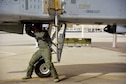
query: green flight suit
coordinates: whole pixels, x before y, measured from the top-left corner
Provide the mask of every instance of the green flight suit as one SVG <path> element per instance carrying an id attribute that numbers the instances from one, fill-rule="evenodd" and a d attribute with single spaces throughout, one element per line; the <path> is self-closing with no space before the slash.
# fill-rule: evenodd
<path id="1" fill-rule="evenodd" d="M 34 65 L 41 57 L 42 55 L 44 57 L 45 63 L 47 63 L 49 66 L 49 68 L 54 79 L 58 79 L 58 75 L 54 66 L 52 62 L 50 61 L 52 61 L 51 50 L 49 44 L 50 46 L 50 41 L 49 43 L 50 39 L 49 35 L 45 32 L 38 32 L 34 34 L 36 35 L 35 36 L 38 42 L 38 46 L 39 48 L 33 55 L 29 63 L 29 67 L 28 65 L 26 76 L 31 78 L 34 67 Z"/>

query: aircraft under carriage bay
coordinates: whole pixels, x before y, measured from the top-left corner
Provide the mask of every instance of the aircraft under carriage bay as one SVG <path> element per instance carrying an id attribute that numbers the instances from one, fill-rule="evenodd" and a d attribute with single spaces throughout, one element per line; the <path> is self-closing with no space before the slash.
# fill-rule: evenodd
<path id="1" fill-rule="evenodd" d="M 65 32 L 67 25 L 67 23 L 84 24 L 100 24 L 113 25 L 117 25 L 126 26 L 126 10 L 125 12 L 126 4 L 126 0 L 0 0 L 0 30 L 2 31 L 6 31 L 6 32 L 22 34 L 24 29 L 24 24 L 26 25 L 25 27 L 29 27 L 29 25 L 37 23 L 44 24 L 53 24 L 56 28 L 53 39 L 54 38 L 58 39 L 57 40 L 56 47 L 58 61 L 60 61 L 61 55 L 62 53 L 63 43 L 65 36 Z M 49 67 L 41 64 L 44 64 L 44 59 L 42 59 L 38 62 L 37 62 L 35 66 L 36 66 L 35 70 L 36 74 L 40 77 L 45 77 L 50 76 L 50 72 L 48 68 Z M 64 25 L 64 30 L 61 37 L 58 34 L 59 29 L 60 31 L 60 24 Z M 57 44 L 59 40 L 60 39 L 61 38 L 62 38 L 61 42 L 59 42 L 61 44 Z M 112 26 L 109 28 L 113 28 L 116 26 Z M 44 69 L 39 69 L 40 67 Z M 40 71 L 40 70 L 44 70 L 45 71 Z M 122 29 L 126 29 L 125 27 Z M 51 25 L 50 28 L 51 30 Z"/>

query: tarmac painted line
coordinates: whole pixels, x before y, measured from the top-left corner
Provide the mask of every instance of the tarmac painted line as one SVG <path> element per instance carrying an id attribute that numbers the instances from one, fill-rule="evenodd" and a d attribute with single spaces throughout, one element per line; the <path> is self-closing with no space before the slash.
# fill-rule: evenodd
<path id="1" fill-rule="evenodd" d="M 126 73 L 83 73 L 85 74 L 81 74 L 77 76 L 75 76 L 75 78 L 78 77 L 87 78 L 85 77 L 89 78 L 88 77 L 101 78 L 126 78 Z"/>
<path id="2" fill-rule="evenodd" d="M 4 51 L 0 51 L 1 56 L 0 57 L 6 57 L 14 55 L 16 55 L 16 53 L 8 52 Z"/>
<path id="3" fill-rule="evenodd" d="M 111 75 L 106 76 L 108 75 L 104 76 L 96 76 L 98 75 L 94 76 L 88 75 L 90 76 L 76 76 L 72 77 L 70 76 L 67 78 L 126 78 L 126 76 L 118 76 L 112 75 L 110 76 Z"/>
<path id="4" fill-rule="evenodd" d="M 91 76 L 62 76 L 61 78 L 61 76 L 58 78 L 63 79 L 86 79 L 91 78 L 104 79 L 126 79 L 126 76 L 117 76 L 113 75 L 109 76 L 93 76 L 89 75 Z"/>

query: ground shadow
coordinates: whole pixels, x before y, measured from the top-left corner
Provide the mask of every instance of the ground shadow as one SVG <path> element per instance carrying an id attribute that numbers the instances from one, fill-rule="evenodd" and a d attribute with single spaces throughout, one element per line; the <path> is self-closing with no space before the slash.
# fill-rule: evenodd
<path id="1" fill-rule="evenodd" d="M 90 78 L 96 78 L 96 77 L 110 73 L 126 73 L 126 64 L 122 63 L 105 63 L 101 64 L 84 64 L 70 65 L 57 66 L 56 68 L 59 74 L 60 75 L 64 75 L 67 77 L 62 80 L 66 79 L 70 79 L 69 78 L 77 76 L 81 74 L 88 73 L 103 73 L 101 74 Z"/>

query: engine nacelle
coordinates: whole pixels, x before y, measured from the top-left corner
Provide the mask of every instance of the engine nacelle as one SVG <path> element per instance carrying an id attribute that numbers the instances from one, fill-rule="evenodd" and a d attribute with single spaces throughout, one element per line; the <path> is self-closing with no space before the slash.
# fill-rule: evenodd
<path id="1" fill-rule="evenodd" d="M 116 34 L 125 34 L 126 32 L 126 27 L 122 26 L 111 25 L 107 25 L 104 29 L 104 31 L 109 33 Z"/>
<path id="2" fill-rule="evenodd" d="M 10 24 L 6 23 L 8 24 L 0 24 L 0 31 L 4 31 L 10 33 L 24 34 L 23 33 L 23 31 L 24 25 L 20 23 L 10 23 L 12 24 L 8 23 Z"/>

